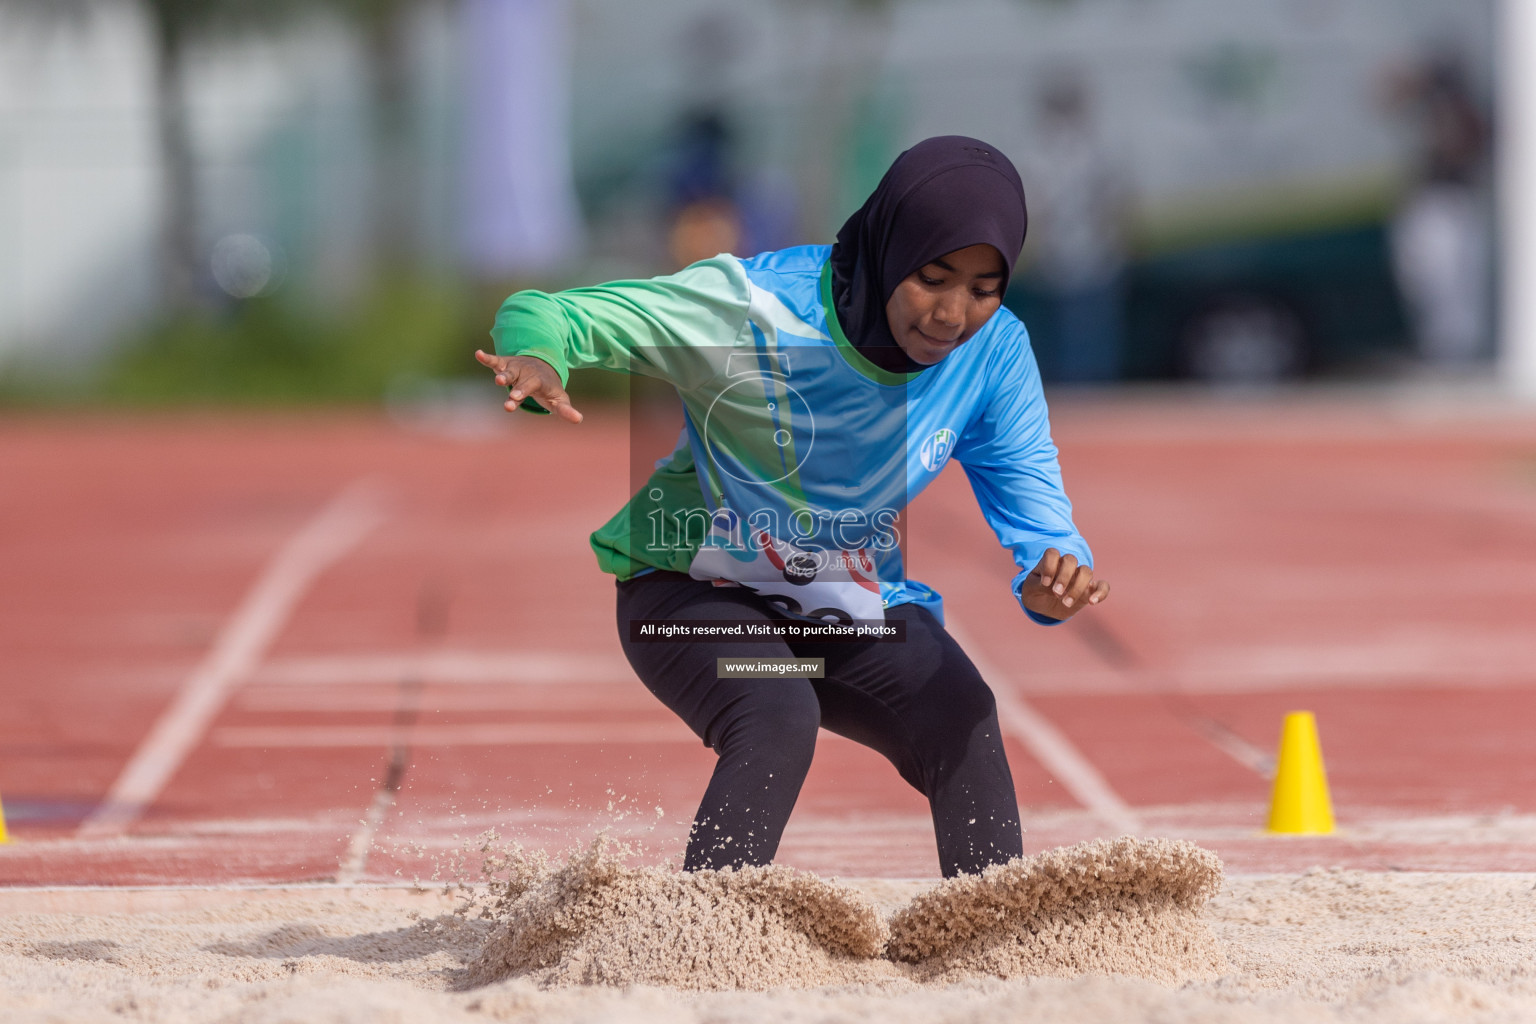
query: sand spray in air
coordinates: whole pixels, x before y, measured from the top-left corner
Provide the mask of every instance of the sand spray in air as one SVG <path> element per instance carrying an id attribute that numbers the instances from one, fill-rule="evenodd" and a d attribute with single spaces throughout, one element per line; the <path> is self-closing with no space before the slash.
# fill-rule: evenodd
<path id="1" fill-rule="evenodd" d="M 487 885 L 465 886 L 462 912 L 489 922 L 489 937 L 464 978 L 471 987 L 518 976 L 542 986 L 657 984 L 682 989 L 754 990 L 901 981 L 942 984 L 964 976 L 1123 974 L 1174 984 L 1220 974 L 1226 962 L 1200 911 L 1221 886 L 1222 868 L 1215 854 L 1184 841 L 1124 838 L 1061 848 L 939 883 L 886 919 L 864 893 L 783 865 L 688 873 L 670 867 L 630 866 L 632 851 L 612 838 L 602 837 L 556 861 L 487 839 L 482 848 Z"/>

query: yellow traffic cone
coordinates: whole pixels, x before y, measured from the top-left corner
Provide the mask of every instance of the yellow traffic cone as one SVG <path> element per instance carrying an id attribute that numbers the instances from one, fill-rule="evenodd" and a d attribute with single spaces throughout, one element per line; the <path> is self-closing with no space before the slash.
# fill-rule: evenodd
<path id="1" fill-rule="evenodd" d="M 1331 834 L 1334 830 L 1334 820 L 1314 717 L 1311 712 L 1292 712 L 1285 715 L 1268 824 L 1268 832 L 1292 834 Z"/>

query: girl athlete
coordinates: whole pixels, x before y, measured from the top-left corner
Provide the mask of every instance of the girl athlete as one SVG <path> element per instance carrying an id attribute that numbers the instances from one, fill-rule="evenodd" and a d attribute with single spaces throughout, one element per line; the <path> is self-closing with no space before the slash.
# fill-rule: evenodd
<path id="1" fill-rule="evenodd" d="M 949 135 L 926 140 L 902 154 L 830 246 L 803 246 L 741 259 L 724 253 L 666 277 L 548 293 L 520 292 L 504 302 L 491 332 L 498 355 L 476 354 L 509 391 L 508 410 L 550 411 L 576 424 L 582 419 L 563 387 L 570 367 L 597 366 L 659 378 L 675 386 L 686 415 L 677 446 L 623 510 L 591 536 L 600 567 L 616 576 L 620 643 L 642 682 L 719 756 L 687 841 L 685 870 L 770 863 L 812 759 L 818 727 L 878 750 L 930 802 L 943 874 L 973 873 L 1023 854 L 1019 814 L 992 693 L 943 624 L 940 594 L 903 574 L 897 515 L 952 459 L 962 464 L 986 518 L 1020 569 L 1011 587 L 1025 614 L 1040 624 L 1057 623 L 1106 598 L 1109 584 L 1094 577 L 1089 548 L 1073 525 L 1027 331 L 999 302 L 1025 238 L 1027 217 L 1020 176 L 1005 156 L 979 140 Z M 644 619 L 760 626 L 879 620 L 903 635 L 895 642 L 786 636 L 768 643 L 733 637 L 655 641 L 631 626 Z M 822 674 L 797 669 L 777 679 L 731 676 L 716 659 L 821 658 Z"/>

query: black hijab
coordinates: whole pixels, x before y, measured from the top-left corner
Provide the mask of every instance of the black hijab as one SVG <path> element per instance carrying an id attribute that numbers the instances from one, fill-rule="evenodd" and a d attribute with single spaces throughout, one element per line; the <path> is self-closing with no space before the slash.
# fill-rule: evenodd
<path id="1" fill-rule="evenodd" d="M 878 366 L 894 372 L 914 372 L 926 368 L 907 357 L 894 340 L 886 320 L 885 305 L 901 280 L 936 258 L 971 245 L 990 244 L 1002 255 L 1006 273 L 1000 287 L 1005 288 L 1025 239 L 1028 219 L 1022 183 L 1011 161 L 990 145 L 962 135 L 928 138 L 899 155 L 868 199 L 841 227 L 831 254 L 833 300 L 838 319 L 852 345 Z"/>

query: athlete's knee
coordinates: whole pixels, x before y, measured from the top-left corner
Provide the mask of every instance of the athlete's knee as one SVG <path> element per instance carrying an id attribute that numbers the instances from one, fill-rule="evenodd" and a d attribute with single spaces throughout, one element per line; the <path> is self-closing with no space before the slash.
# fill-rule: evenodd
<path id="1" fill-rule="evenodd" d="M 942 693 L 934 694 L 927 704 L 925 718 L 942 732 L 967 732 L 976 725 L 997 720 L 997 704 L 993 690 L 976 674 L 958 674 L 946 680 Z"/>
<path id="2" fill-rule="evenodd" d="M 710 726 L 708 741 L 720 756 L 749 755 L 761 760 L 809 765 L 821 719 L 820 705 L 809 683 L 803 680 L 763 680 L 764 687 L 735 702 Z"/>
<path id="3" fill-rule="evenodd" d="M 1003 747 L 995 697 L 990 689 L 977 677 L 972 685 L 958 685 L 949 690 L 942 700 L 931 701 L 913 721 L 912 728 L 918 762 L 925 766 L 930 779 L 944 775 L 976 757 L 1002 756 Z"/>

